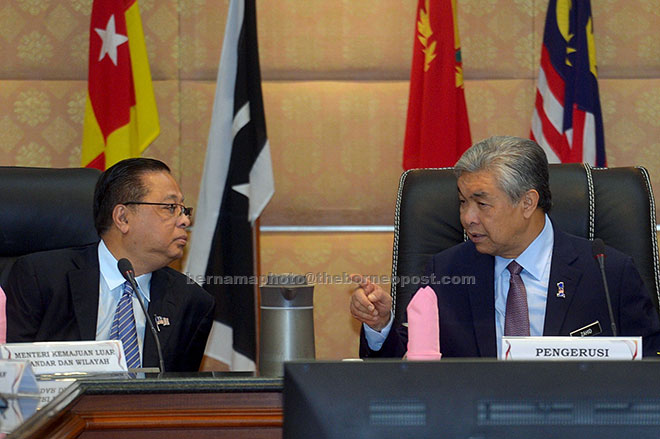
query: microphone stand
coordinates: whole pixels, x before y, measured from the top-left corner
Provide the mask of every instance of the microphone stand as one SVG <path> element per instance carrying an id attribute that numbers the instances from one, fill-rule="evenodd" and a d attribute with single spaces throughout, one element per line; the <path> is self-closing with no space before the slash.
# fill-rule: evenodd
<path id="1" fill-rule="evenodd" d="M 159 378 L 165 370 L 164 366 L 164 362 L 162 354 L 162 350 L 157 332 L 150 318 L 144 305 L 140 294 L 138 294 L 140 290 L 139 286 L 133 276 L 131 276 L 129 281 L 134 289 L 136 296 L 144 314 L 149 326 L 151 332 L 155 341 L 159 362 Z"/>
<path id="2" fill-rule="evenodd" d="M 604 255 L 599 255 L 597 258 L 600 267 L 601 275 L 605 289 L 605 293 L 609 315 L 611 323 L 611 327 L 613 336 L 617 337 L 617 329 L 616 324 L 614 318 L 610 295 L 609 292 L 604 266 Z"/>
<path id="3" fill-rule="evenodd" d="M 123 258 L 118 261 L 118 269 L 122 275 L 130 284 L 144 314 L 155 342 L 159 361 L 159 377 L 165 372 L 164 363 L 161 346 L 157 332 L 148 314 L 144 304 L 140 296 L 140 288 L 136 281 L 132 264 L 128 259 Z"/>
<path id="4" fill-rule="evenodd" d="M 609 316 L 610 318 L 612 332 L 615 337 L 618 335 L 616 325 L 614 318 L 610 295 L 607 281 L 605 271 L 605 267 L 604 263 L 605 257 L 605 245 L 602 239 L 596 238 L 592 243 L 592 251 L 594 256 L 597 261 L 599 266 L 604 287 Z"/>

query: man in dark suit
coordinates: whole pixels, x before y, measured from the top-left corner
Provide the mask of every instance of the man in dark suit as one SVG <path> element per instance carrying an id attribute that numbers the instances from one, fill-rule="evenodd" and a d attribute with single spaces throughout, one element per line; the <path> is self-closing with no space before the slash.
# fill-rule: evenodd
<path id="1" fill-rule="evenodd" d="M 565 335 L 598 320 L 605 335 L 611 335 L 609 314 L 604 296 L 600 271 L 593 257 L 592 242 L 555 230 L 547 214 L 551 206 L 547 159 L 542 149 L 534 141 L 509 137 L 494 137 L 476 144 L 463 155 L 456 165 L 461 222 L 470 240 L 434 255 L 427 268 L 427 274 L 436 277 L 430 284 L 438 299 L 441 353 L 446 357 L 496 357 L 501 350 L 502 335 Z M 657 356 L 660 320 L 631 258 L 608 247 L 606 269 L 616 324 L 620 335 L 643 336 L 644 354 Z M 352 295 L 350 308 L 353 316 L 363 323 L 360 354 L 364 357 L 400 357 L 406 352 L 407 332 L 405 325 L 392 321 L 390 296 L 377 285 L 364 280 Z M 462 279 L 466 282 L 442 283 L 442 279 Z"/>
<path id="2" fill-rule="evenodd" d="M 181 257 L 187 241 L 186 229 L 190 224 L 190 208 L 184 207 L 182 194 L 167 165 L 157 160 L 138 158 L 121 161 L 104 172 L 96 185 L 94 197 L 94 220 L 101 242 L 90 246 L 37 253 L 20 258 L 13 267 L 5 287 L 7 298 L 7 342 L 96 340 L 122 339 L 130 367 L 150 367 L 159 366 L 156 345 L 147 328 L 148 324 L 137 300 L 142 300 L 147 307 L 149 317 L 159 330 L 158 335 L 163 352 L 165 371 L 198 371 L 212 323 L 215 303 L 211 296 L 186 276 L 168 267 L 169 263 Z M 132 262 L 140 292 L 132 291 L 117 268 L 117 261 L 125 257 Z"/>

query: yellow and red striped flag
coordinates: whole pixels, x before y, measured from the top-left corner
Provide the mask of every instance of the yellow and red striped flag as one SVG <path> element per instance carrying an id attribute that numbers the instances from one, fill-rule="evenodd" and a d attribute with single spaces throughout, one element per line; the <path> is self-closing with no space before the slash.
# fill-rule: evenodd
<path id="1" fill-rule="evenodd" d="M 95 0 L 92 9 L 90 30 L 88 88 L 85 113 L 81 160 L 82 166 L 104 169 L 125 158 L 138 157 L 159 134 L 160 128 L 140 15 L 137 0 Z"/>

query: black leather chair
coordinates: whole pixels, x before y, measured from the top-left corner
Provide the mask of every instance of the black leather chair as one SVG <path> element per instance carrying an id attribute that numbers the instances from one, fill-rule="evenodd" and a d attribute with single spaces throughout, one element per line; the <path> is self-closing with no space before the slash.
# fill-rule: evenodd
<path id="1" fill-rule="evenodd" d="M 657 246 L 655 208 L 653 193 L 647 170 L 643 167 L 597 168 L 580 164 L 550 165 L 550 179 L 553 207 L 549 215 L 558 228 L 568 233 L 589 239 L 600 238 L 607 244 L 633 257 L 634 261 L 657 308 L 660 296 L 660 275 Z M 466 237 L 460 223 L 456 179 L 452 168 L 437 169 L 417 169 L 408 171 L 401 175 L 396 206 L 392 278 L 421 275 L 431 255 L 463 241 Z M 395 318 L 400 321 L 414 291 L 414 285 L 399 285 L 393 281 L 391 292 L 394 302 Z"/>
<path id="2" fill-rule="evenodd" d="M 18 167 L 0 167 L 0 285 L 4 284 L 13 263 L 19 256 L 35 252 L 83 245 L 95 242 L 99 239 L 94 226 L 92 205 L 94 188 L 100 174 L 99 170 L 80 168 L 61 169 Z"/>

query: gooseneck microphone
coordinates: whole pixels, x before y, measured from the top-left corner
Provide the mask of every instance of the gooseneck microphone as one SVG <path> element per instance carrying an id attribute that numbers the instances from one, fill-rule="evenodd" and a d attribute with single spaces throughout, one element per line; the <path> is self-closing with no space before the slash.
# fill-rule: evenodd
<path id="1" fill-rule="evenodd" d="M 602 239 L 597 238 L 592 241 L 592 250 L 594 258 L 598 261 L 604 286 L 604 288 L 607 304 L 611 325 L 613 335 L 617 337 L 617 330 L 615 322 L 611 303 L 611 299 L 608 287 L 605 270 L 604 264 L 605 256 L 605 245 Z"/>
<path id="2" fill-rule="evenodd" d="M 149 326 L 156 345 L 159 360 L 160 372 L 165 372 L 163 356 L 158 336 L 156 330 L 138 293 L 139 291 L 139 287 L 136 281 L 133 267 L 131 262 L 127 258 L 123 258 L 118 261 L 117 267 L 122 275 L 129 283 L 131 285 L 141 307 Z"/>

